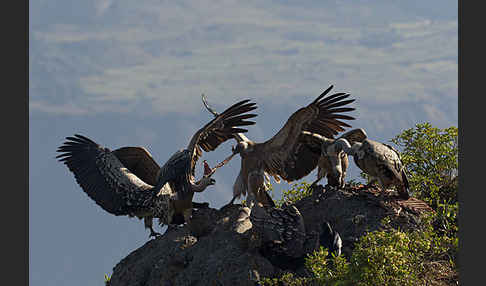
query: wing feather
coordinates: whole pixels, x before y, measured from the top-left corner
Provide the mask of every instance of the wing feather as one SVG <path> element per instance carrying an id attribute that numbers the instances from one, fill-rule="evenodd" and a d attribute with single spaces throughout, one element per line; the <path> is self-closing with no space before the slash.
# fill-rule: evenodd
<path id="1" fill-rule="evenodd" d="M 273 176 L 279 176 L 287 181 L 297 180 L 309 174 L 317 165 L 320 153 L 313 150 L 312 146 L 307 146 L 305 142 L 300 139 L 302 131 L 307 131 L 321 135 L 332 139 L 339 131 L 344 131 L 344 127 L 351 127 L 350 125 L 336 118 L 342 119 L 353 120 L 351 116 L 343 118 L 342 113 L 351 111 L 355 108 L 347 107 L 341 107 L 354 102 L 354 99 L 343 100 L 350 96 L 346 93 L 337 93 L 326 96 L 333 87 L 332 85 L 309 105 L 294 112 L 275 136 L 265 142 L 259 144 L 255 144 L 254 148 L 258 150 L 258 155 L 262 158 L 264 167 L 267 172 Z"/>
<path id="2" fill-rule="evenodd" d="M 239 126 L 246 126 L 256 124 L 252 121 L 244 120 L 258 116 L 255 114 L 243 114 L 257 108 L 256 104 L 247 99 L 232 105 L 223 112 L 217 115 L 208 123 L 194 134 L 187 148 L 192 155 L 191 166 L 191 174 L 194 174 L 194 170 L 196 163 L 200 156 L 200 153 L 195 151 L 198 147 L 202 148 L 206 152 L 215 150 L 219 145 L 229 139 L 234 138 L 235 134 L 247 132 L 247 129 L 241 128 Z"/>
<path id="3" fill-rule="evenodd" d="M 122 164 L 138 177 L 146 183 L 154 186 L 157 182 L 157 174 L 161 168 L 154 159 L 148 150 L 143 147 L 122 147 L 111 152 L 119 159 Z"/>
<path id="4" fill-rule="evenodd" d="M 87 195 L 92 199 L 106 211 L 115 215 L 132 215 L 150 208 L 153 198 L 155 194 L 151 191 L 153 186 L 146 183 L 139 178 L 124 166 L 117 157 L 108 148 L 104 148 L 88 138 L 77 134 L 72 137 L 66 137 L 67 141 L 63 145 L 58 148 L 57 152 L 62 153 L 55 157 L 62 161 L 74 175 L 76 181 Z"/>

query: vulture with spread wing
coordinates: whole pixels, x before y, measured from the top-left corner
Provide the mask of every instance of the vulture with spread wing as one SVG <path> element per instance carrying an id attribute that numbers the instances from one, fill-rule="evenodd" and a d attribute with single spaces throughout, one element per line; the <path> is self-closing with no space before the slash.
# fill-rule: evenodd
<path id="1" fill-rule="evenodd" d="M 215 150 L 220 144 L 233 137 L 234 134 L 248 132 L 240 126 L 253 125 L 256 122 L 244 120 L 257 116 L 246 112 L 256 109 L 255 103 L 244 100 L 233 105 L 208 123 L 194 134 L 187 148 L 174 153 L 164 165 L 160 168 L 147 150 L 141 147 L 125 147 L 112 151 L 99 145 L 87 137 L 80 135 L 70 136 L 58 150 L 61 154 L 56 157 L 67 166 L 84 192 L 107 212 L 116 215 L 136 216 L 144 219 L 146 228 L 150 229 L 150 236 L 159 235 L 152 229 L 152 218 L 159 218 L 160 224 L 180 224 L 189 220 L 192 212 L 194 192 L 201 192 L 216 182 L 211 177 L 216 168 L 211 169 L 205 164 L 205 174 L 199 181 L 195 181 L 195 168 L 197 160 L 202 154 L 202 150 L 207 152 Z"/>
<path id="2" fill-rule="evenodd" d="M 320 95 L 311 103 L 293 113 L 278 133 L 270 139 L 262 143 L 254 142 L 242 134 L 237 134 L 233 137 L 238 143 L 233 150 L 233 155 L 240 154 L 241 158 L 241 168 L 233 187 L 233 198 L 229 204 L 233 203 L 234 199 L 247 194 L 251 206 L 253 198 L 265 206 L 273 207 L 274 203 L 266 190 L 271 175 L 278 183 L 281 179 L 291 182 L 302 178 L 309 174 L 317 165 L 321 152 L 315 152 L 301 137 L 302 130 L 318 134 L 328 138 L 333 138 L 339 132 L 344 131 L 344 127 L 352 127 L 339 119 L 351 120 L 355 118 L 342 113 L 353 111 L 354 108 L 344 106 L 355 101 L 348 98 L 350 94 L 344 93 L 336 93 L 326 97 L 333 87 L 332 85 Z M 203 102 L 206 108 L 214 115 L 219 116 L 207 103 L 203 94 Z"/>
<path id="3" fill-rule="evenodd" d="M 313 133 L 303 130 L 301 138 L 307 145 L 319 155 L 317 178 L 311 185 L 311 187 L 318 183 L 323 177 L 327 176 L 329 186 L 342 188 L 345 184 L 345 177 L 349 164 L 348 155 L 340 148 L 336 148 L 336 144 L 333 144 L 337 139 L 327 138 L 318 134 Z M 365 130 L 360 128 L 344 132 L 338 139 L 344 138 L 352 144 L 355 142 L 361 142 L 367 138 Z"/>

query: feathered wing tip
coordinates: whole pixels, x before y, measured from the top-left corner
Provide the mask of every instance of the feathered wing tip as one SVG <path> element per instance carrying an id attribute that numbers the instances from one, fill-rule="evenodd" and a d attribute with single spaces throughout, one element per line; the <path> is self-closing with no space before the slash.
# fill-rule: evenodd
<path id="1" fill-rule="evenodd" d="M 111 153 L 109 149 L 104 148 L 85 136 L 77 134 L 72 137 L 66 137 L 67 141 L 56 151 L 62 153 L 56 156 L 60 162 L 63 162 L 74 175 L 76 181 L 87 195 L 92 199 L 106 211 L 115 215 L 128 215 L 132 213 L 136 213 L 139 208 L 144 208 L 145 204 L 151 198 L 152 193 L 142 191 L 152 187 L 139 179 L 139 178 L 127 171 L 122 171 L 123 166 L 117 158 Z"/>
<path id="2" fill-rule="evenodd" d="M 410 197 L 410 193 L 408 177 L 406 172 L 405 167 L 403 167 L 401 173 L 403 187 L 401 189 L 401 194 L 400 194 L 404 199 L 408 199 Z"/>
<path id="3" fill-rule="evenodd" d="M 206 109 L 212 114 L 216 117 L 219 115 L 212 107 L 208 104 L 206 96 L 203 94 L 201 95 L 203 103 Z"/>
<path id="4" fill-rule="evenodd" d="M 188 149 L 191 150 L 197 146 L 201 148 L 206 152 L 215 150 L 220 144 L 240 133 L 244 133 L 249 131 L 241 126 L 255 125 L 254 121 L 245 120 L 258 116 L 255 114 L 246 113 L 257 108 L 256 103 L 252 102 L 248 99 L 246 99 L 234 104 L 218 115 L 195 134 L 188 145 Z"/>
<path id="5" fill-rule="evenodd" d="M 352 126 L 342 120 L 354 120 L 355 118 L 349 115 L 343 114 L 355 110 L 355 108 L 345 106 L 355 101 L 355 99 L 346 99 L 351 95 L 348 93 L 337 93 L 327 96 L 333 86 L 332 85 L 312 102 L 309 106 L 313 106 L 317 107 L 319 111 L 318 116 L 315 120 L 313 120 L 306 130 L 315 133 L 322 135 L 328 138 L 332 138 L 340 132 L 344 131 L 346 127 L 350 127 Z"/>
<path id="6" fill-rule="evenodd" d="M 84 136 L 75 133 L 74 137 L 66 137 L 66 141 L 55 151 L 60 153 L 62 153 L 56 156 L 57 160 L 67 165 L 70 169 L 76 167 L 76 163 L 82 163 L 84 159 L 80 156 L 77 156 L 78 154 L 95 150 L 99 151 L 97 152 L 110 151 L 107 149 L 102 147 L 90 139 Z"/>
<path id="7" fill-rule="evenodd" d="M 317 103 L 317 102 L 330 92 L 334 86 L 332 85 L 330 85 L 327 89 L 318 96 L 312 103 L 313 104 Z"/>

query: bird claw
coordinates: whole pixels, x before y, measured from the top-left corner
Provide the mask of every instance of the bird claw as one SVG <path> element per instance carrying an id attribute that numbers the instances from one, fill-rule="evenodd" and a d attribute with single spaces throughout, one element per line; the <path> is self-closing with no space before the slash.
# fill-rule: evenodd
<path id="1" fill-rule="evenodd" d="M 193 202 L 192 203 L 193 208 L 199 209 L 204 208 L 209 208 L 209 204 L 210 203 L 206 202 L 201 203 Z"/>
<path id="2" fill-rule="evenodd" d="M 153 238 L 151 237 L 157 238 L 163 235 L 159 233 L 154 231 L 151 231 L 150 235 L 149 233 L 149 238 Z"/>

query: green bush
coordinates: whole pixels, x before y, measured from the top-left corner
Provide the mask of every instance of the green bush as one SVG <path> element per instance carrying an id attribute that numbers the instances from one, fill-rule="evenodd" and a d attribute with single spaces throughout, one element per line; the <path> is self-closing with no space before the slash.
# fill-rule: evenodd
<path id="1" fill-rule="evenodd" d="M 458 211 L 457 193 L 458 189 L 458 150 L 457 141 L 458 131 L 456 127 L 442 129 L 434 128 L 428 122 L 404 131 L 391 140 L 401 149 L 401 157 L 409 175 L 410 188 L 414 196 L 426 202 L 434 209 L 435 213 L 421 216 L 420 228 L 406 232 L 391 227 L 389 218 L 382 222 L 383 229 L 361 236 L 348 260 L 343 256 L 327 258 L 328 250 L 322 248 L 307 257 L 305 264 L 310 273 L 310 277 L 296 277 L 291 273 L 286 273 L 283 277 L 262 280 L 263 285 L 356 285 L 360 286 L 371 285 L 426 285 L 436 278 L 433 274 L 439 264 L 452 273 L 457 271 L 458 237 L 457 215 Z M 293 185 L 291 189 L 283 192 L 278 206 L 287 201 L 293 203 L 311 194 L 312 190 L 308 188 L 309 184 L 302 182 Z"/>
<path id="2" fill-rule="evenodd" d="M 278 200 L 275 203 L 277 207 L 281 207 L 285 201 L 291 204 L 292 204 L 308 196 L 312 195 L 312 190 L 313 189 L 309 188 L 310 184 L 304 181 L 301 181 L 303 182 L 291 184 L 291 189 L 282 191 L 282 197 Z"/>
<path id="3" fill-rule="evenodd" d="M 111 278 L 112 277 L 106 274 L 104 276 L 104 280 L 105 286 L 109 286 L 111 283 L 110 284 Z"/>
<path id="4" fill-rule="evenodd" d="M 409 177 L 410 188 L 416 197 L 426 202 L 433 207 L 436 208 L 440 202 L 451 204 L 457 202 L 458 149 L 458 131 L 457 127 L 451 127 L 443 129 L 432 127 L 430 123 L 423 123 L 404 131 L 390 140 L 401 148 L 401 159 L 408 171 Z"/>
<path id="5" fill-rule="evenodd" d="M 438 235 L 432 226 L 433 216 L 424 216 L 422 228 L 409 232 L 403 232 L 389 226 L 389 222 L 383 221 L 384 230 L 371 232 L 361 238 L 356 244 L 349 261 L 342 256 L 327 258 L 328 250 L 322 247 L 306 258 L 305 266 L 311 273 L 311 277 L 296 277 L 289 272 L 281 277 L 272 279 L 266 278 L 261 281 L 262 285 L 297 285 L 307 285 L 312 282 L 316 285 L 328 285 L 341 286 L 354 285 L 361 286 L 384 285 L 426 285 L 430 280 L 429 270 L 433 261 L 445 261 L 449 263 L 451 268 L 455 267 L 454 260 L 457 253 L 457 239 Z"/>

